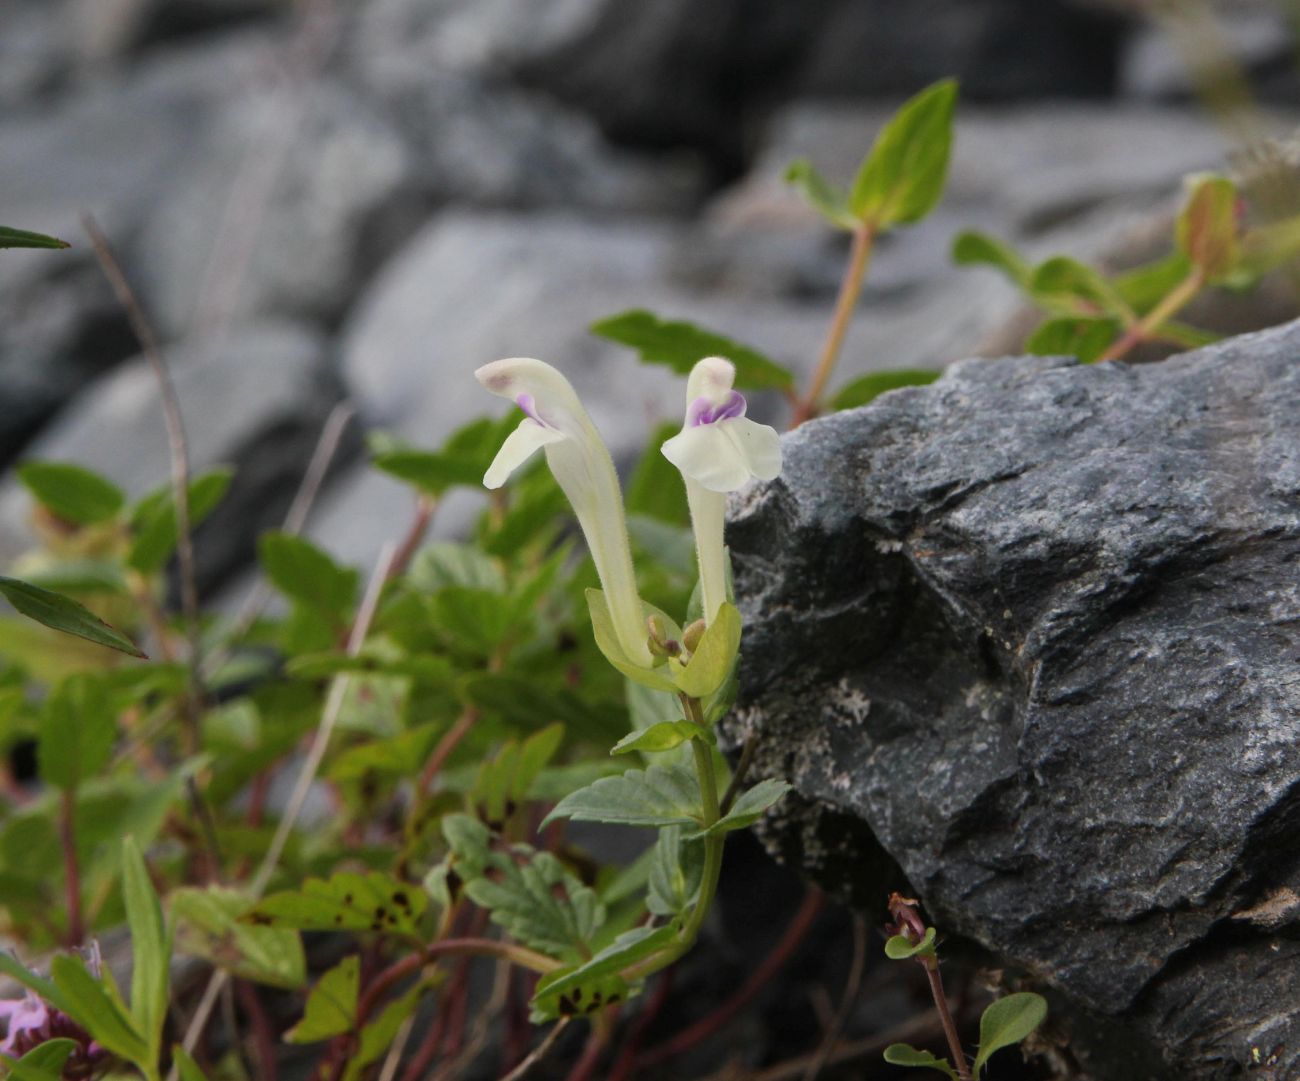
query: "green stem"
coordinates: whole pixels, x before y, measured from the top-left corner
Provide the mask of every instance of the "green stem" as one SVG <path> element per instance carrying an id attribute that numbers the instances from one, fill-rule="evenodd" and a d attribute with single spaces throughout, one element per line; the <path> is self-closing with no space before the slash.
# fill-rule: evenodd
<path id="1" fill-rule="evenodd" d="M 1159 328 L 1195 298 L 1205 284 L 1204 272 L 1197 267 L 1154 308 L 1122 335 L 1099 357 L 1099 361 L 1121 359 L 1138 345 L 1154 338 Z"/>
<path id="2" fill-rule="evenodd" d="M 850 258 L 841 285 L 828 334 L 819 359 L 818 366 L 805 396 L 796 403 L 791 422 L 791 428 L 797 427 L 817 413 L 821 395 L 838 359 L 870 260 L 876 234 L 875 223 L 861 222 L 854 231 Z"/>

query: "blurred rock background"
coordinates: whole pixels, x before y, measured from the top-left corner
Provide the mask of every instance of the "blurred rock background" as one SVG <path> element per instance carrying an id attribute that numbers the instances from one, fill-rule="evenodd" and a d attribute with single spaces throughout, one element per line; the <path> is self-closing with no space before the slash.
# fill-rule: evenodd
<path id="1" fill-rule="evenodd" d="M 495 407 L 470 378 L 475 366 L 507 354 L 541 355 L 571 374 L 620 459 L 631 460 L 655 420 L 680 411 L 678 381 L 585 332 L 592 320 L 635 306 L 695 321 L 754 344 L 805 373 L 822 339 L 845 248 L 780 182 L 785 164 L 803 154 L 843 181 L 896 103 L 938 77 L 958 75 L 963 90 L 949 193 L 936 215 L 882 245 L 843 359 L 842 378 L 883 367 L 937 367 L 959 357 L 1017 346 L 1019 299 L 996 275 L 951 267 L 948 246 L 959 228 L 988 228 L 1036 252 L 1125 258 L 1162 237 L 1184 173 L 1223 166 L 1235 142 L 1230 54 L 1250 73 L 1276 131 L 1300 96 L 1287 0 L 1159 3 L 1087 0 L 643 0 L 4 0 L 0 19 L 0 222 L 70 238 L 72 251 L 0 253 L 0 458 L 80 459 L 138 493 L 165 480 L 163 423 L 133 337 L 80 229 L 78 212 L 91 211 L 111 238 L 169 350 L 200 466 L 229 461 L 240 470 L 230 505 L 201 536 L 205 588 L 230 580 L 249 555 L 254 534 L 281 521 L 330 409 L 349 398 L 359 413 L 309 531 L 342 558 L 364 560 L 409 520 L 409 494 L 364 466 L 359 432 L 378 428 L 429 447 L 464 420 Z M 0 487 L 0 560 L 26 547 L 26 498 L 10 484 Z M 468 510 L 452 502 L 437 529 L 455 531 Z M 1242 317 L 1256 326 L 1290 315 L 1266 309 Z M 1219 79 L 1218 112 L 1195 99 Z"/>

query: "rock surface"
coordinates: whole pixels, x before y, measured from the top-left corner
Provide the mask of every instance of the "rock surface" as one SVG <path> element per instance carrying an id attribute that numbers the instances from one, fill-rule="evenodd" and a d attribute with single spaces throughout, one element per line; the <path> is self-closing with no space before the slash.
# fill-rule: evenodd
<path id="1" fill-rule="evenodd" d="M 765 827 L 769 846 L 874 910 L 901 873 L 941 929 L 978 945 L 1055 993 L 1074 1022 L 1073 1047 L 1096 1077 L 1227 1078 L 1247 1072 L 1255 1054 L 1277 1057 L 1277 1078 L 1300 1072 L 1300 568 L 1300 322 L 1147 366 L 1079 366 L 1051 357 L 960 362 L 934 387 L 893 392 L 869 407 L 809 424 L 786 439 L 786 470 L 777 481 L 751 489 L 733 504 L 729 536 L 746 624 L 741 705 L 728 737 L 758 736 L 757 776 L 791 777 L 798 793 Z"/>

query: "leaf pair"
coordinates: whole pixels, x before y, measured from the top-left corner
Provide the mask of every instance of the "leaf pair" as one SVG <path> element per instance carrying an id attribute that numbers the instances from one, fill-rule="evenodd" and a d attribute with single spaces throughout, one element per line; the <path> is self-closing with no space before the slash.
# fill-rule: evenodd
<path id="1" fill-rule="evenodd" d="M 1030 992 L 1019 992 L 994 1001 L 984 1012 L 980 1024 L 980 1043 L 972 1068 L 972 1076 L 978 1081 L 985 1066 L 996 1051 L 1017 1044 L 1034 1032 L 1047 1016 L 1047 1003 L 1041 996 Z M 889 1045 L 884 1054 L 885 1061 L 895 1065 L 934 1069 L 957 1081 L 958 1073 L 948 1060 L 904 1043 Z"/>

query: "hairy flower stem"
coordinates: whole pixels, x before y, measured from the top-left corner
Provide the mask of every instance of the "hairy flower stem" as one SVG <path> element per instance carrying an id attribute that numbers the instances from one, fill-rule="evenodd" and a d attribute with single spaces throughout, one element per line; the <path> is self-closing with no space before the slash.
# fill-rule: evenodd
<path id="1" fill-rule="evenodd" d="M 960 1081 L 971 1081 L 971 1075 L 956 1027 L 948 1003 L 939 971 L 938 959 L 933 955 L 918 958 L 926 971 L 931 991 Z"/>
<path id="2" fill-rule="evenodd" d="M 1121 359 L 1137 346 L 1158 336 L 1159 328 L 1192 301 L 1206 284 L 1203 271 L 1195 269 L 1178 285 L 1151 311 L 1127 330 L 1099 357 L 1099 361 Z"/>
<path id="3" fill-rule="evenodd" d="M 838 360 L 853 312 L 856 306 L 870 261 L 876 235 L 874 223 L 862 222 L 854 229 L 850 258 L 841 285 L 829 330 L 812 380 L 804 397 L 796 402 L 790 428 L 797 427 L 817 413 L 821 396 Z"/>

